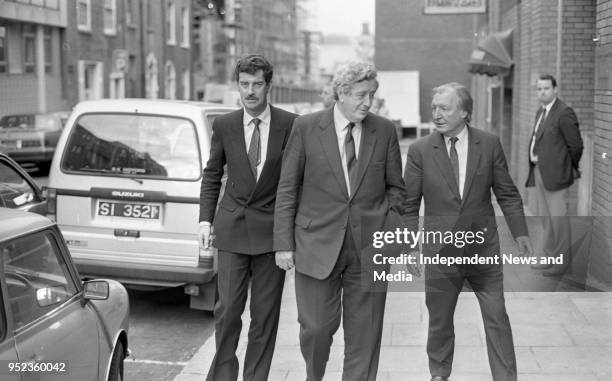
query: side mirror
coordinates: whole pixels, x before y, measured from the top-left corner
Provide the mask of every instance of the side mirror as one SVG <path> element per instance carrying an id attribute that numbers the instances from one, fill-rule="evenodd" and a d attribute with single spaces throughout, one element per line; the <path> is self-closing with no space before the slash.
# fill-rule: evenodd
<path id="1" fill-rule="evenodd" d="M 69 297 L 66 287 L 62 286 L 51 286 L 53 287 L 48 287 L 36 289 L 36 298 L 37 302 L 40 307 L 45 307 L 63 302 L 65 300 Z"/>
<path id="2" fill-rule="evenodd" d="M 108 299 L 109 295 L 109 285 L 107 281 L 101 280 L 93 280 L 84 282 L 84 286 L 83 297 L 86 300 L 104 300 Z"/>

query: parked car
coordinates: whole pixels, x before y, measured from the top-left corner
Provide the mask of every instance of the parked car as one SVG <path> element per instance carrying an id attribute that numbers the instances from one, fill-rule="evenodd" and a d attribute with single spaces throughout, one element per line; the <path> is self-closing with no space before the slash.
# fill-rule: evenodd
<path id="1" fill-rule="evenodd" d="M 49 176 L 48 203 L 49 215 L 55 218 L 66 239 L 74 260 L 81 274 L 87 277 L 110 277 L 133 287 L 154 289 L 182 286 L 191 297 L 191 308 L 213 310 L 216 288 L 215 250 L 199 250 L 198 238 L 199 198 L 202 172 L 209 155 L 213 119 L 236 108 L 219 104 L 162 100 L 122 99 L 81 102 L 76 106 L 59 141 Z"/>
<path id="2" fill-rule="evenodd" d="M 111 280 L 93 280 L 82 283 L 57 225 L 44 216 L 13 209 L 0 208 L 0 249 L 2 270 L 0 274 L 1 297 L 0 308 L 0 358 L 2 365 L 2 380 L 40 379 L 49 380 L 107 380 L 114 381 L 123 379 L 123 362 L 128 353 L 129 300 L 125 288 L 118 282 Z"/>
<path id="3" fill-rule="evenodd" d="M 47 209 L 47 203 L 42 191 L 38 185 L 21 166 L 5 154 L 0 153 L 0 207 L 14 208 L 46 215 Z"/>
<path id="4" fill-rule="evenodd" d="M 7 115 L 0 118 L 0 144 L 6 147 L 6 153 L 23 166 L 38 166 L 43 172 L 47 170 L 53 157 L 56 145 L 64 125 L 68 118 L 70 112 L 66 111 L 39 114 L 23 114 Z"/>

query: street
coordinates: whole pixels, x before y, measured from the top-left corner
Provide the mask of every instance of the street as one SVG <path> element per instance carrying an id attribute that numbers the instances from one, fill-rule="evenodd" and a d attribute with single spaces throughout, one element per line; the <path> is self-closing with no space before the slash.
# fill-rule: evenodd
<path id="1" fill-rule="evenodd" d="M 184 294 L 182 287 L 157 291 L 139 291 L 129 289 L 130 309 L 129 346 L 133 356 L 125 360 L 125 379 L 132 380 L 164 381 L 173 379 L 182 369 L 187 362 L 201 346 L 214 333 L 214 321 L 212 312 L 193 310 L 189 309 L 189 297 Z M 36 172 L 32 174 L 39 185 L 43 186 L 48 183 L 47 173 Z"/>

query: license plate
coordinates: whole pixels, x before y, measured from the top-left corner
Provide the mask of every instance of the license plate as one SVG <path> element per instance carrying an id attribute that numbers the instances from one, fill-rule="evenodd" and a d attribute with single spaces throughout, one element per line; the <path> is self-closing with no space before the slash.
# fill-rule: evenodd
<path id="1" fill-rule="evenodd" d="M 100 201 L 98 203 L 97 214 L 101 216 L 112 216 L 147 219 L 159 219 L 161 206 L 158 204 L 126 203 Z"/>
<path id="2" fill-rule="evenodd" d="M 0 144 L 2 144 L 10 148 L 21 148 L 22 144 L 21 140 L 2 140 L 1 142 L 0 140 Z"/>

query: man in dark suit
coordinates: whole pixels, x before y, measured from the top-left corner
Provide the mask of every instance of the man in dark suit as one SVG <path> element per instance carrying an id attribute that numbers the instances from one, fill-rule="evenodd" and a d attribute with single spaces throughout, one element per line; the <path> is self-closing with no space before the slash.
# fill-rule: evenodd
<path id="1" fill-rule="evenodd" d="M 237 380 L 239 367 L 236 352 L 242 324 L 241 317 L 244 310 L 250 281 L 251 285 L 251 319 L 243 374 L 244 380 L 267 380 L 275 345 L 285 273 L 276 266 L 272 240 L 275 197 L 281 168 L 282 157 L 295 115 L 269 105 L 266 101 L 273 74 L 273 66 L 262 55 L 249 55 L 239 60 L 236 65 L 234 75 L 244 108 L 221 116 L 214 121 L 209 160 L 203 173 L 200 200 L 200 240 L 204 248 L 209 248 L 212 223 L 216 235 L 214 244 L 218 249 L 218 301 L 215 307 L 215 326 L 216 352 L 206 380 Z M 227 179 L 223 196 L 215 215 L 225 165 L 227 165 Z"/>
<path id="2" fill-rule="evenodd" d="M 568 106 L 557 97 L 558 91 L 556 79 L 551 75 L 541 75 L 537 81 L 536 87 L 537 97 L 541 104 L 536 114 L 534 129 L 529 144 L 529 175 L 525 186 L 530 187 L 535 186 L 536 192 L 538 215 L 543 218 L 543 239 L 542 256 L 555 257 L 564 254 L 563 264 L 555 265 L 542 264 L 532 265 L 536 269 L 544 269 L 543 275 L 548 276 L 563 275 L 569 267 L 572 253 L 570 249 L 571 237 L 570 221 L 567 217 L 568 206 L 568 189 L 579 175 L 579 163 L 583 149 L 583 144 L 576 115 L 572 108 Z"/>
<path id="3" fill-rule="evenodd" d="M 370 292 L 375 286 L 371 280 L 363 279 L 362 265 L 367 268 L 373 260 L 361 255 L 361 249 L 371 244 L 367 238 L 370 231 L 383 229 L 394 218 L 399 225 L 399 216 L 393 211 L 403 200 L 404 187 L 401 172 L 401 156 L 394 126 L 390 121 L 368 112 L 378 85 L 374 68 L 366 63 L 351 63 L 339 68 L 333 81 L 336 103 L 333 107 L 297 118 L 285 154 L 277 196 L 274 229 L 274 245 L 278 265 L 284 269 L 296 268 L 295 278 L 301 350 L 306 363 L 307 380 L 311 381 L 323 378 L 333 336 L 343 319 L 345 350 L 343 380 L 374 380 L 377 374 L 385 300 L 385 292 Z"/>
<path id="4" fill-rule="evenodd" d="M 413 231 L 418 229 L 418 216 L 422 198 L 425 204 L 425 232 L 452 232 L 455 236 L 467 232 L 479 233 L 483 238 L 465 246 L 435 242 L 423 247 L 424 256 L 438 255 L 442 257 L 470 257 L 476 254 L 486 259 L 500 254 L 499 242 L 491 197 L 492 188 L 522 254 L 532 255 L 531 244 L 528 237 L 521 197 L 508 172 L 505 158 L 499 139 L 493 135 L 469 126 L 473 104 L 469 91 L 460 84 L 450 83 L 435 88 L 432 103 L 432 116 L 436 131 L 412 144 L 409 149 L 404 178 L 407 191 L 406 207 L 407 225 Z M 432 380 L 447 380 L 451 372 L 454 349 L 454 332 L 453 317 L 456 304 L 464 282 L 468 283 L 478 298 L 484 323 L 489 360 L 494 381 L 516 380 L 517 372 L 511 329 L 505 307 L 502 262 L 485 264 L 427 265 L 425 269 L 426 303 L 429 313 L 429 323 L 427 349 Z"/>

